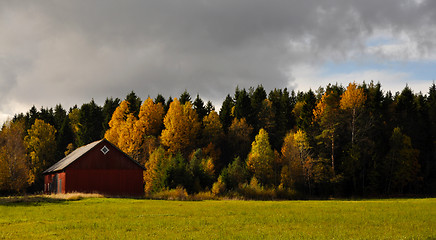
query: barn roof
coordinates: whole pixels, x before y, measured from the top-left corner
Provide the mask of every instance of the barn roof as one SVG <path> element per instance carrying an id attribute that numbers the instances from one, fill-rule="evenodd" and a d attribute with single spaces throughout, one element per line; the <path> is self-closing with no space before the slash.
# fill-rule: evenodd
<path id="1" fill-rule="evenodd" d="M 88 144 L 79 148 L 78 148 L 56 163 L 43 172 L 43 174 L 52 172 L 61 171 L 78 159 L 90 150 L 94 148 L 95 146 L 104 141 L 110 144 L 119 150 L 118 148 L 105 139 L 103 139 Z M 142 168 L 145 168 L 132 159 L 127 155 L 125 154 L 126 156 Z"/>

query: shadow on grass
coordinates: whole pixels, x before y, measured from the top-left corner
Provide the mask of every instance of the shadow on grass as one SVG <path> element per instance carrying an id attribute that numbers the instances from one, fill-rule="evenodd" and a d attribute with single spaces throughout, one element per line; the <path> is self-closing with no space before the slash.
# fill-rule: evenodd
<path id="1" fill-rule="evenodd" d="M 0 197 L 0 206 L 39 206 L 45 204 L 62 204 L 69 200 L 63 199 L 58 199 L 49 197 L 39 196 L 12 196 L 10 197 Z"/>

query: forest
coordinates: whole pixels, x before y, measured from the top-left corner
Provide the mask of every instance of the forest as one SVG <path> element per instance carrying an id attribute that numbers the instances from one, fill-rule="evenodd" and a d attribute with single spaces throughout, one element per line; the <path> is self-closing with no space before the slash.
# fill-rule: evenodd
<path id="1" fill-rule="evenodd" d="M 304 92 L 285 89 L 273 89 L 268 94 L 262 85 L 245 89 L 236 88 L 234 93 L 226 96 L 219 110 L 215 109 L 212 103 L 203 101 L 198 94 L 194 98 L 185 90 L 178 98 L 166 97 L 159 94 L 153 99 L 149 97 L 143 101 L 133 90 L 123 99 L 108 97 L 102 106 L 97 105 L 94 100 L 66 110 L 59 104 L 52 108 L 31 108 L 27 113 L 20 113 L 4 123 L 0 132 L 0 195 L 41 192 L 43 188 L 43 171 L 80 146 L 105 138 L 145 167 L 144 178 L 146 196 L 170 189 L 183 189 L 190 194 L 205 192 L 218 196 L 257 198 L 264 199 L 295 199 L 341 197 L 435 196 L 436 191 L 436 84 L 431 84 L 427 93 L 415 93 L 407 86 L 400 92 L 383 91 L 380 83 L 353 83 L 344 86 L 335 84 Z"/>

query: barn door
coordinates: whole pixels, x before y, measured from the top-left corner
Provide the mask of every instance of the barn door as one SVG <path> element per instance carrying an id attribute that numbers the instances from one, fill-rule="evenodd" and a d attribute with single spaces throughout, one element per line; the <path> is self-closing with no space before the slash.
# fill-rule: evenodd
<path id="1" fill-rule="evenodd" d="M 51 183 L 50 184 L 50 193 L 57 193 L 57 188 L 58 178 L 57 174 L 55 174 L 52 179 Z"/>
<path id="2" fill-rule="evenodd" d="M 58 193 L 62 193 L 62 180 L 59 176 L 58 178 L 58 182 L 59 180 L 58 185 Z"/>

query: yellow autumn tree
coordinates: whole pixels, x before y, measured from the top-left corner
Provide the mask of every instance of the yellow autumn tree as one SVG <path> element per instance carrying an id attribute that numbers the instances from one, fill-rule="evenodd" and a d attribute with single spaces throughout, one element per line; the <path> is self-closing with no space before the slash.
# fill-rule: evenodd
<path id="1" fill-rule="evenodd" d="M 131 113 L 129 113 L 126 120 L 122 122 L 121 123 L 119 127 L 117 132 L 118 136 L 118 140 L 116 144 L 120 149 L 121 150 L 131 157 L 136 160 L 138 160 L 138 148 L 136 145 L 135 138 L 134 140 L 136 117 Z"/>
<path id="2" fill-rule="evenodd" d="M 282 171 L 281 177 L 282 175 L 281 185 L 284 187 L 291 187 L 295 185 L 300 185 L 304 184 L 310 188 L 311 175 L 309 150 L 310 148 L 307 136 L 305 132 L 299 129 L 296 133 L 292 132 L 292 131 L 288 133 L 284 139 L 281 151 L 284 164 Z"/>
<path id="3" fill-rule="evenodd" d="M 186 156 L 190 153 L 191 150 L 195 148 L 196 141 L 200 130 L 200 124 L 197 118 L 197 114 L 189 101 L 182 105 L 175 97 L 171 103 L 169 109 L 164 119 L 164 124 L 165 128 L 161 134 L 161 143 L 168 148 L 169 153 L 175 153 L 180 152 Z"/>
<path id="4" fill-rule="evenodd" d="M 106 132 L 104 137 L 119 148 L 124 152 L 135 160 L 138 161 L 141 155 L 140 150 L 140 146 L 141 142 L 137 136 L 142 136 L 142 134 L 138 133 L 137 123 L 137 119 L 134 114 L 130 112 L 129 107 L 130 103 L 126 100 L 123 100 L 120 104 L 115 110 L 109 123 L 109 128 Z"/>
<path id="5" fill-rule="evenodd" d="M 3 126 L 0 132 L 0 190 L 3 190 L 20 192 L 24 191 L 28 184 L 29 172 L 29 168 L 26 153 L 26 151 L 23 140 L 24 136 L 24 122 L 22 121 L 15 122 L 7 121 Z"/>
<path id="6" fill-rule="evenodd" d="M 252 144 L 251 152 L 248 154 L 247 165 L 248 170 L 252 172 L 255 178 L 259 180 L 263 184 L 268 184 L 271 178 L 272 178 L 273 170 L 274 153 L 270 145 L 268 137 L 268 133 L 262 128 L 259 132 Z"/>
<path id="7" fill-rule="evenodd" d="M 355 82 L 349 84 L 346 91 L 342 94 L 340 102 L 340 108 L 346 111 L 350 111 L 351 117 L 351 143 L 353 144 L 355 143 L 356 119 L 358 115 L 359 110 L 362 108 L 365 102 L 366 98 L 364 91 L 362 88 L 358 88 Z"/>
<path id="8" fill-rule="evenodd" d="M 155 104 L 151 98 L 146 99 L 142 105 L 138 116 L 138 120 L 136 124 L 136 128 L 137 128 L 139 133 L 143 136 L 151 136 L 149 135 L 157 136 L 159 135 L 163 122 L 164 113 L 165 113 L 162 103 L 157 103 Z"/>
<path id="9" fill-rule="evenodd" d="M 111 119 L 109 122 L 109 128 L 106 132 L 104 137 L 109 141 L 115 145 L 119 147 L 118 145 L 119 137 L 119 132 L 123 125 L 129 114 L 129 105 L 128 101 L 124 100 L 120 104 L 116 109 L 113 114 Z"/>
<path id="10" fill-rule="evenodd" d="M 48 167 L 56 161 L 55 157 L 56 145 L 55 135 L 56 131 L 54 127 L 40 119 L 36 119 L 35 122 L 28 131 L 28 135 L 24 139 L 25 146 L 28 152 L 30 159 L 30 171 L 28 183 L 31 184 L 35 183 L 38 184 L 42 179 L 42 172 Z"/>
<path id="11" fill-rule="evenodd" d="M 131 153 L 133 158 L 142 164 L 146 162 L 154 150 L 158 145 L 157 137 L 159 134 L 163 125 L 164 109 L 161 103 L 157 103 L 155 104 L 151 98 L 146 99 L 141 106 L 138 116 L 138 118 L 135 123 L 131 130 L 132 134 L 132 140 L 129 149 Z"/>

